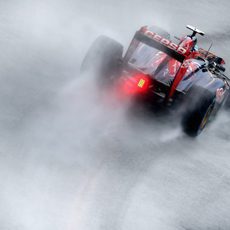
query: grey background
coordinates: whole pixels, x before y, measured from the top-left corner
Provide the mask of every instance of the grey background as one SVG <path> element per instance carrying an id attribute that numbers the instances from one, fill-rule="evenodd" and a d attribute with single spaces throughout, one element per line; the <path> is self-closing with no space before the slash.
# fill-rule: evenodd
<path id="1" fill-rule="evenodd" d="M 223 112 L 209 129 L 196 140 L 191 140 L 183 136 L 178 125 L 168 122 L 140 119 L 130 119 L 126 114 L 126 106 L 97 93 L 94 87 L 92 76 L 79 76 L 79 65 L 90 43 L 100 34 L 106 34 L 113 37 L 127 46 L 136 29 L 142 25 L 158 24 L 176 35 L 181 35 L 186 32 L 185 25 L 192 24 L 207 32 L 214 41 L 213 51 L 222 56 L 230 63 L 229 56 L 230 47 L 229 34 L 230 30 L 229 1 L 200 0 L 196 1 L 174 0 L 149 1 L 131 0 L 122 1 L 102 0 L 95 1 L 33 0 L 0 0 L 0 230 L 98 230 L 151 229 L 174 230 L 204 230 L 221 229 L 226 230 L 230 228 L 230 148 L 229 113 Z"/>

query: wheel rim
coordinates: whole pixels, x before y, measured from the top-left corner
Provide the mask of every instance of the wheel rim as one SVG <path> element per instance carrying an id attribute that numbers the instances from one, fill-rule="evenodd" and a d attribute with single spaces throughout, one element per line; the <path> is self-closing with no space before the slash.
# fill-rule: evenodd
<path id="1" fill-rule="evenodd" d="M 199 133 L 205 128 L 208 123 L 210 117 L 214 107 L 215 102 L 213 100 L 213 103 L 209 106 L 207 111 L 206 111 L 205 115 L 202 120 L 201 123 L 200 127 L 199 128 Z"/>

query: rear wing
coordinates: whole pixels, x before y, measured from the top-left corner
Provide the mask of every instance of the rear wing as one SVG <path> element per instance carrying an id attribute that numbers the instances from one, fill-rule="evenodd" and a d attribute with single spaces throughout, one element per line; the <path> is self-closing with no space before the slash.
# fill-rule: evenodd
<path id="1" fill-rule="evenodd" d="M 143 27 L 143 28 L 135 33 L 134 37 L 129 49 L 133 50 L 132 47 L 133 45 L 135 50 L 136 46 L 141 42 L 147 45 L 165 53 L 171 57 L 182 63 L 186 57 L 185 53 L 186 55 L 187 50 L 180 46 L 161 36 L 156 33 L 149 31 L 148 30 L 146 27 Z"/>

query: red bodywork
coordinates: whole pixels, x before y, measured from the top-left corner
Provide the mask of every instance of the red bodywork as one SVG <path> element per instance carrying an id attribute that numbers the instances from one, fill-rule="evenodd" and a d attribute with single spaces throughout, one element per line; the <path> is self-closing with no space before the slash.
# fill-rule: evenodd
<path id="1" fill-rule="evenodd" d="M 190 66 L 188 60 L 189 59 L 194 58 L 199 55 L 199 52 L 194 50 L 195 43 L 193 39 L 187 36 L 181 39 L 180 43 L 178 45 L 163 37 L 153 32 L 148 31 L 147 27 L 142 27 L 139 32 L 147 37 L 164 46 L 176 53 L 183 58 L 183 64 L 180 62 L 172 58 L 168 63 L 168 70 L 171 75 L 175 76 L 169 91 L 166 99 L 169 100 L 174 94 L 183 77 Z M 130 95 L 139 93 L 143 93 L 147 91 L 150 85 L 151 79 L 147 75 L 143 74 L 139 74 L 134 76 L 125 78 L 122 82 L 122 90 L 124 94 L 128 94 Z M 159 58 L 152 64 L 158 65 L 165 60 L 168 55 L 162 52 Z M 131 44 L 132 47 L 136 48 L 139 44 L 137 41 L 133 40 Z M 143 87 L 140 87 L 140 81 L 145 83 Z"/>
<path id="2" fill-rule="evenodd" d="M 153 60 L 152 65 L 150 61 L 149 65 L 150 67 L 159 66 L 167 60 L 167 71 L 171 77 L 167 83 L 165 84 L 169 87 L 164 91 L 165 97 L 165 102 L 171 101 L 177 91 L 179 85 L 187 73 L 191 73 L 200 67 L 195 62 L 190 59 L 196 59 L 199 57 L 204 60 L 210 58 L 217 57 L 215 55 L 205 50 L 201 49 L 197 50 L 195 49 L 196 43 L 196 39 L 193 35 L 184 37 L 180 40 L 179 45 L 162 36 L 154 32 L 149 30 L 148 27 L 143 27 L 138 31 L 137 31 L 124 58 L 124 63 L 128 63 L 130 60 L 133 54 L 138 48 L 140 44 L 144 44 L 150 47 L 155 48 L 155 50 L 159 51 Z M 138 74 L 127 71 L 121 79 L 123 79 L 118 83 L 121 87 L 123 94 L 130 95 L 147 93 L 150 88 L 154 90 L 155 88 L 153 80 L 154 77 L 149 75 L 142 69 L 137 70 L 144 73 L 138 73 Z M 135 64 L 134 67 L 135 70 Z"/>
<path id="3" fill-rule="evenodd" d="M 170 99 L 174 94 L 176 90 L 178 85 L 179 85 L 187 71 L 190 66 L 190 62 L 187 60 L 198 57 L 199 56 L 199 52 L 194 50 L 195 43 L 193 39 L 187 36 L 181 40 L 181 41 L 179 45 L 183 47 L 186 51 L 184 55 L 185 57 L 184 61 L 182 65 L 179 69 L 174 79 L 167 99 Z"/>

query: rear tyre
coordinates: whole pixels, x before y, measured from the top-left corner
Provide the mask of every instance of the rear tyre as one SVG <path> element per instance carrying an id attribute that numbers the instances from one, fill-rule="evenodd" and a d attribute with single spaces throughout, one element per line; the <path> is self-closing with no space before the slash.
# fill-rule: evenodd
<path id="1" fill-rule="evenodd" d="M 215 94 L 214 94 L 207 90 L 202 88 L 196 88 L 192 90 L 191 91 L 188 96 L 188 100 L 186 102 L 186 110 L 182 118 L 182 126 L 183 130 L 187 135 L 191 137 L 195 137 L 199 135 L 203 130 L 214 115 L 213 114 L 214 109 L 215 105 Z"/>
<path id="2" fill-rule="evenodd" d="M 83 60 L 80 70 L 81 73 L 90 72 L 97 76 L 98 81 L 99 80 L 100 84 L 106 84 L 111 83 L 112 80 L 117 76 L 120 69 L 122 57 L 123 50 L 123 46 L 121 44 L 114 40 L 106 36 L 99 36 L 94 42 L 89 49 L 84 59 Z"/>

